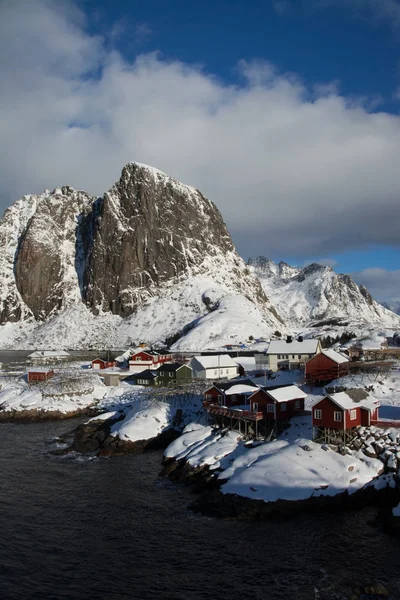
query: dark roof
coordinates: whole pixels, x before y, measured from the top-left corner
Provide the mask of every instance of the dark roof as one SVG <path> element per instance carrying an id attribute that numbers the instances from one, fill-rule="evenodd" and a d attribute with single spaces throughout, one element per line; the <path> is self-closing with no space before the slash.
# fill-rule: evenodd
<path id="1" fill-rule="evenodd" d="M 269 391 L 281 388 L 290 387 L 288 386 L 296 385 L 296 383 L 290 383 L 286 384 L 277 385 L 269 386 L 261 386 L 261 389 L 265 391 Z"/>
<path id="2" fill-rule="evenodd" d="M 355 402 L 360 402 L 365 399 L 369 397 L 369 394 L 363 389 L 359 388 L 355 388 L 355 389 L 346 390 L 345 393 Z"/>
<path id="3" fill-rule="evenodd" d="M 159 373 L 162 371 L 173 372 L 177 371 L 180 367 L 184 366 L 188 366 L 181 363 L 166 363 L 158 367 L 157 372 Z"/>
<path id="4" fill-rule="evenodd" d="M 138 373 L 133 373 L 124 379 L 130 381 L 131 380 L 139 378 L 142 379 L 147 379 L 152 380 L 156 378 L 157 377 L 157 373 L 156 372 L 149 369 L 144 370 Z"/>

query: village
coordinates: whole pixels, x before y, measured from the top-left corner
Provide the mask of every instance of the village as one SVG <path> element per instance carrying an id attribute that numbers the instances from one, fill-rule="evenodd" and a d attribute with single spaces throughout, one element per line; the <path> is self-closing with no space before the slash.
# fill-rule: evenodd
<path id="1" fill-rule="evenodd" d="M 108 356 L 99 356 L 74 368 L 70 364 L 71 357 L 67 351 L 37 351 L 28 355 L 26 372 L 20 371 L 14 375 L 23 379 L 34 394 L 39 388 L 44 396 L 48 387 L 53 394 L 59 381 L 63 382 L 59 392 L 60 396 L 73 393 L 68 382 L 79 381 L 75 396 L 84 393 L 94 376 L 98 376 L 97 382 L 111 389 L 108 395 L 120 396 L 123 391 L 147 389 L 147 396 L 157 399 L 195 389 L 201 397 L 203 409 L 209 422 L 216 428 L 226 428 L 237 431 L 247 439 L 275 439 L 288 425 L 293 417 L 303 416 L 311 419 L 313 439 L 325 443 L 332 443 L 344 448 L 353 440 L 359 427 L 400 427 L 400 413 L 397 419 L 380 413 L 380 402 L 364 388 L 351 390 L 351 377 L 368 377 L 369 382 L 397 369 L 396 357 L 400 352 L 396 336 L 379 348 L 365 350 L 352 346 L 345 348 L 323 348 L 319 339 L 288 336 L 285 340 L 273 340 L 267 343 L 265 351 L 242 355 L 233 351 L 217 354 L 180 353 L 155 351 L 142 343 L 137 349 L 130 349 L 113 359 Z M 2 384 L 7 373 L 3 369 L 0 381 L 0 398 Z M 0 410 L 5 408 L 4 403 L 0 405 Z"/>

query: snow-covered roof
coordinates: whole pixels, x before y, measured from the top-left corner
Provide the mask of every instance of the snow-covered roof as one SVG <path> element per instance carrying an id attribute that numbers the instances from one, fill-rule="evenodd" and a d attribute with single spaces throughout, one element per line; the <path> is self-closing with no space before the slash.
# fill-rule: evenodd
<path id="1" fill-rule="evenodd" d="M 49 373 L 53 372 L 51 368 L 41 367 L 36 367 L 27 370 L 27 373 Z"/>
<path id="2" fill-rule="evenodd" d="M 231 387 L 227 390 L 225 392 L 226 395 L 243 394 L 251 394 L 255 392 L 255 391 L 259 389 L 257 386 L 253 386 L 240 384 L 238 384 Z"/>
<path id="3" fill-rule="evenodd" d="M 215 369 L 233 367 L 237 368 L 237 365 L 233 359 L 229 355 L 225 354 L 220 355 L 198 356 L 194 356 L 192 360 L 196 360 L 204 369 L 209 369 L 213 368 Z"/>
<path id="4" fill-rule="evenodd" d="M 319 340 L 315 339 L 309 339 L 301 341 L 294 340 L 291 342 L 287 342 L 284 340 L 270 341 L 266 354 L 270 355 L 273 354 L 311 354 L 316 352 L 318 347 Z"/>
<path id="5" fill-rule="evenodd" d="M 322 354 L 329 358 L 338 364 L 342 364 L 346 362 L 349 362 L 349 357 L 336 351 L 332 349 L 325 349 L 327 350 L 322 350 Z"/>
<path id="6" fill-rule="evenodd" d="M 294 385 L 289 385 L 291 386 L 286 386 L 274 389 L 267 389 L 265 390 L 268 394 L 270 396 L 277 402 L 284 402 L 288 401 L 307 397 L 307 394 Z"/>
<path id="7" fill-rule="evenodd" d="M 29 355 L 28 354 L 28 358 L 45 358 L 50 357 L 48 358 L 63 357 L 69 357 L 70 355 L 68 352 L 64 351 L 36 351 Z"/>
<path id="8" fill-rule="evenodd" d="M 349 390 L 346 392 L 341 392 L 332 394 L 328 396 L 332 401 L 344 410 L 348 410 L 360 407 L 368 409 L 373 409 L 379 406 L 379 402 L 375 400 L 371 399 L 365 391 L 361 389 L 354 390 Z"/>

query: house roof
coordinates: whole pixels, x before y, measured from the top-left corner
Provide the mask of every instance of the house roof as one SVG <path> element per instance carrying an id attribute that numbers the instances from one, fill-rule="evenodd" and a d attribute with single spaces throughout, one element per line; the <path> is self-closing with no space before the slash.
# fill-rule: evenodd
<path id="1" fill-rule="evenodd" d="M 277 402 L 284 402 L 297 399 L 306 398 L 307 394 L 294 385 L 290 385 L 272 389 L 270 388 L 263 388 L 264 393 L 265 392 Z"/>
<path id="2" fill-rule="evenodd" d="M 379 406 L 379 402 L 369 397 L 368 393 L 364 390 L 359 388 L 358 389 L 348 390 L 345 392 L 336 393 L 326 396 L 330 399 L 341 408 L 344 410 L 348 410 L 353 409 L 359 407 L 370 410 Z"/>
<path id="3" fill-rule="evenodd" d="M 157 372 L 159 373 L 162 371 L 172 372 L 176 372 L 177 370 L 183 366 L 188 366 L 186 367 L 191 368 L 187 365 L 180 363 L 166 363 L 159 367 L 158 366 Z"/>
<path id="4" fill-rule="evenodd" d="M 242 385 L 252 387 L 254 392 L 260 387 L 250 379 L 236 379 L 228 382 L 221 383 L 219 382 L 213 382 L 213 385 L 210 387 L 214 387 L 221 391 L 225 392 L 231 388 L 235 386 Z M 234 393 L 239 393 L 238 391 Z"/>
<path id="5" fill-rule="evenodd" d="M 159 356 L 159 353 L 155 352 L 156 351 L 149 350 L 142 348 L 144 349 L 139 349 L 134 352 L 130 357 L 129 360 L 133 359 L 133 358 L 139 354 L 144 354 L 152 356 Z"/>
<path id="6" fill-rule="evenodd" d="M 43 350 L 45 351 L 36 351 L 27 356 L 29 357 L 27 358 L 43 358 L 50 357 L 48 358 L 61 357 L 69 357 L 70 355 L 68 352 L 64 351 L 49 351 Z"/>
<path id="7" fill-rule="evenodd" d="M 237 367 L 237 365 L 229 355 L 225 354 L 220 355 L 198 356 L 193 357 L 191 362 L 195 360 L 205 369 L 210 369 L 212 368 L 217 369 L 222 368 Z"/>
<path id="8" fill-rule="evenodd" d="M 316 353 L 319 344 L 319 340 L 315 339 L 308 339 L 302 341 L 294 340 L 291 342 L 286 342 L 285 340 L 281 340 L 271 341 L 266 352 L 267 355 L 282 354 L 309 354 Z"/>
<path id="9" fill-rule="evenodd" d="M 144 370 L 138 373 L 133 373 L 126 379 L 130 378 L 135 379 L 139 378 L 142 379 L 154 379 L 158 377 L 157 373 L 149 369 Z"/>
<path id="10" fill-rule="evenodd" d="M 332 349 L 326 349 L 321 351 L 321 353 L 332 360 L 336 363 L 338 364 L 342 364 L 348 362 L 349 362 L 349 357 L 336 351 Z"/>
<path id="11" fill-rule="evenodd" d="M 226 395 L 243 394 L 252 394 L 258 389 L 256 386 L 252 385 L 248 385 L 241 383 L 236 383 L 238 384 L 234 385 L 227 390 L 225 392 Z"/>

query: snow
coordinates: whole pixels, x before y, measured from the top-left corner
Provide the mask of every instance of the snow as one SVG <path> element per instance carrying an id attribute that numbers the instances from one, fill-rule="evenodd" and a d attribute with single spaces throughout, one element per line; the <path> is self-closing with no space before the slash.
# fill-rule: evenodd
<path id="1" fill-rule="evenodd" d="M 346 392 L 341 392 L 337 393 L 331 394 L 329 396 L 337 405 L 346 410 L 356 408 L 360 406 L 367 408 L 375 408 L 379 405 L 375 401 L 371 399 L 367 399 L 358 401 L 354 401 Z"/>
<path id="2" fill-rule="evenodd" d="M 19 412 L 29 410 L 43 412 L 58 412 L 64 414 L 73 413 L 96 405 L 107 393 L 107 388 L 103 385 L 98 377 L 90 377 L 90 382 L 87 375 L 83 375 L 79 381 L 72 379 L 61 382 L 53 378 L 46 383 L 30 385 L 22 378 L 2 378 L 0 390 L 0 411 L 8 411 Z"/>
<path id="3" fill-rule="evenodd" d="M 393 508 L 392 513 L 394 517 L 400 517 L 400 503 L 395 507 Z"/>
<path id="4" fill-rule="evenodd" d="M 334 361 L 334 362 L 338 364 L 342 364 L 348 362 L 349 362 L 349 357 L 342 354 L 332 349 L 328 349 L 326 350 L 322 350 L 322 354 L 327 357 Z"/>
<path id="5" fill-rule="evenodd" d="M 233 367 L 237 366 L 236 362 L 227 354 L 222 354 L 220 355 L 196 356 L 191 359 L 197 361 L 203 369 L 212 369 Z"/>
<path id="6" fill-rule="evenodd" d="M 138 411 L 134 408 L 129 411 L 123 421 L 118 422 L 111 427 L 111 435 L 118 437 L 123 440 L 127 440 L 132 442 L 140 440 L 147 440 L 155 437 L 164 430 L 170 427 L 170 407 L 168 403 L 157 402 L 144 409 Z"/>
<path id="7" fill-rule="evenodd" d="M 308 339 L 301 342 L 294 340 L 289 343 L 283 340 L 275 341 L 271 341 L 266 352 L 267 355 L 284 354 L 315 354 L 317 350 L 319 342 L 317 339 Z"/>
<path id="8" fill-rule="evenodd" d="M 253 386 L 241 384 L 238 384 L 233 386 L 227 390 L 225 390 L 225 395 L 246 394 L 251 394 L 258 390 L 260 388 L 257 386 Z"/>
<path id="9" fill-rule="evenodd" d="M 284 402 L 296 399 L 305 398 L 307 397 L 307 394 L 305 393 L 296 386 L 292 385 L 293 386 L 289 386 L 271 390 L 272 389 L 267 390 L 268 394 L 278 402 Z"/>
<path id="10" fill-rule="evenodd" d="M 221 488 L 223 494 L 236 494 L 246 497 L 271 502 L 278 500 L 300 500 L 316 496 L 332 496 L 347 490 L 351 493 L 359 489 L 372 480 L 382 469 L 382 461 L 370 459 L 360 452 L 344 456 L 324 448 L 310 440 L 311 430 L 310 421 L 298 416 L 292 422 L 290 429 L 283 433 L 278 440 L 248 448 L 237 432 L 214 432 L 211 427 L 201 426 L 190 426 L 183 431 L 182 436 L 172 443 L 165 451 L 165 457 L 177 460 L 184 459 L 193 467 L 207 466 L 212 470 L 219 470 L 218 478 L 224 482 Z"/>

